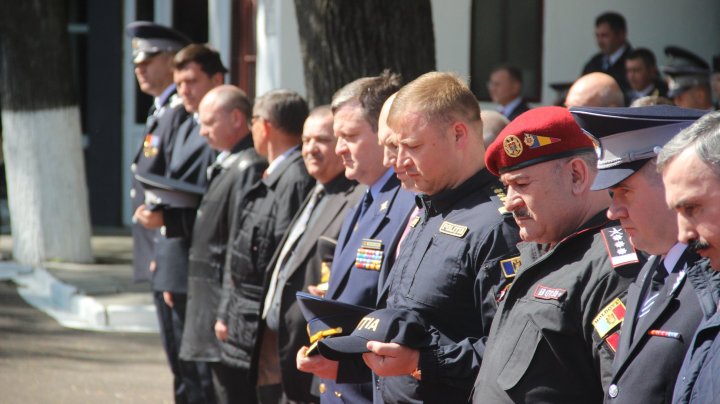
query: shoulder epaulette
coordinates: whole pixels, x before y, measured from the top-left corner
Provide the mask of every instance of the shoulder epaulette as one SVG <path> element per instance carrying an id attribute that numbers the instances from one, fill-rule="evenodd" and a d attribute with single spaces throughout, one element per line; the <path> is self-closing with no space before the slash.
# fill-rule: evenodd
<path id="1" fill-rule="evenodd" d="M 633 263 L 638 263 L 639 259 L 636 251 L 623 228 L 619 226 L 605 227 L 601 231 L 607 252 L 610 258 L 612 267 L 615 268 Z"/>
<path id="2" fill-rule="evenodd" d="M 506 191 L 503 187 L 496 185 L 489 187 L 489 196 L 490 200 L 496 204 L 499 212 L 504 215 L 508 215 L 510 214 L 505 207 Z"/>
<path id="3" fill-rule="evenodd" d="M 174 108 L 180 105 L 182 105 L 182 98 L 176 94 L 172 94 L 169 101 L 169 106 L 172 108 Z"/>

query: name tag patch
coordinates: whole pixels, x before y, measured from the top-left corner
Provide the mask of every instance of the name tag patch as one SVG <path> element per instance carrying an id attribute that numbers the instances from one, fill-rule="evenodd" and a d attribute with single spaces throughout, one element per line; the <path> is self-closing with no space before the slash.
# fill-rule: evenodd
<path id="1" fill-rule="evenodd" d="M 599 337 L 603 338 L 611 331 L 621 324 L 624 318 L 626 309 L 625 306 L 619 298 L 615 298 L 612 302 L 603 308 L 597 316 L 593 319 L 592 323 Z"/>
<path id="2" fill-rule="evenodd" d="M 512 258 L 500 261 L 500 266 L 503 274 L 505 278 L 511 278 L 515 277 L 517 271 L 520 267 L 521 263 L 520 257 L 518 256 Z"/>
<path id="3" fill-rule="evenodd" d="M 553 288 L 545 286 L 539 284 L 536 287 L 533 296 L 540 299 L 547 300 L 558 300 L 566 294 L 566 289 L 558 288 Z"/>
<path id="4" fill-rule="evenodd" d="M 611 264 L 613 268 L 619 267 L 627 264 L 639 262 L 639 259 L 634 248 L 629 239 L 629 238 L 622 227 L 610 227 L 601 230 L 606 247 L 606 248 L 611 260 Z"/>
<path id="5" fill-rule="evenodd" d="M 379 271 L 381 269 L 384 253 L 382 240 L 368 239 L 363 239 L 361 246 L 357 251 L 355 264 L 356 268 Z"/>
<path id="6" fill-rule="evenodd" d="M 441 225 L 439 231 L 441 233 L 460 238 L 462 238 L 466 235 L 468 231 L 468 227 L 466 226 L 455 224 L 445 221 Z"/>

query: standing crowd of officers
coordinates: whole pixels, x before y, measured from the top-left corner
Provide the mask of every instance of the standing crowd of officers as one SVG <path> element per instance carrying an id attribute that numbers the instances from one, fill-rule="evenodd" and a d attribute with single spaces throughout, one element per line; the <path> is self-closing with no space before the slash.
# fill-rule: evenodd
<path id="1" fill-rule="evenodd" d="M 707 403 L 720 401 L 720 313 L 720 113 L 666 105 L 632 108 L 597 107 L 586 98 L 569 109 L 557 106 L 530 108 L 521 100 L 499 112 L 508 115 L 491 134 L 496 116 L 482 114 L 475 96 L 457 75 L 431 71 L 402 86 L 400 77 L 389 72 L 355 80 L 336 91 L 330 105 L 309 110 L 305 100 L 292 90 L 272 90 L 251 101 L 238 87 L 223 84 L 226 71 L 216 51 L 164 26 L 139 21 L 129 25 L 136 76 L 141 90 L 155 98 L 133 167 L 134 268 L 136 279 L 151 281 L 164 346 L 174 378 L 175 402 L 182 403 L 631 403 Z M 567 96 L 587 95 L 606 79 L 592 76 Z M 490 89 L 519 73 L 505 66 L 492 72 Z"/>

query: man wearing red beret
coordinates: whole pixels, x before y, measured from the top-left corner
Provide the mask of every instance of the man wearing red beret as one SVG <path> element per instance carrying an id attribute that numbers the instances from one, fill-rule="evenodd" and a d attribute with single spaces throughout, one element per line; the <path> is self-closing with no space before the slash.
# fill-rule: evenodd
<path id="1" fill-rule="evenodd" d="M 609 380 L 620 328 L 624 315 L 623 297 L 628 286 L 635 278 L 642 263 L 619 224 L 608 220 L 605 215 L 611 199 L 606 191 L 591 191 L 596 172 L 597 157 L 592 140 L 582 132 L 566 109 L 558 107 L 540 107 L 522 114 L 507 126 L 487 149 L 486 166 L 508 186 L 506 205 L 520 227 L 520 235 L 524 242 L 518 245 L 521 255 L 521 266 L 511 287 L 499 296 L 500 303 L 488 339 L 481 369 L 475 384 L 473 403 L 555 402 L 602 403 L 604 387 Z"/>

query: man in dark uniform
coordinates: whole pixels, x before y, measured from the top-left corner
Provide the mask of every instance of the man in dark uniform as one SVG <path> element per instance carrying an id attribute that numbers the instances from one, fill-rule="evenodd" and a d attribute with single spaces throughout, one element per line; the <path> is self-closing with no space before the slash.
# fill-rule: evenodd
<path id="1" fill-rule="evenodd" d="M 188 286 L 186 318 L 180 352 L 180 356 L 183 360 L 209 363 L 212 374 L 217 403 L 229 403 L 227 389 L 231 389 L 237 384 L 228 377 L 224 366 L 220 361 L 220 345 L 214 333 L 214 325 L 216 320 L 230 228 L 230 221 L 238 202 L 252 185 L 259 181 L 268 163 L 254 151 L 249 129 L 252 107 L 251 102 L 242 90 L 230 85 L 223 85 L 210 90 L 203 98 L 199 107 L 200 135 L 206 139 L 209 145 L 220 153 L 208 171 L 209 186 L 197 210 L 183 209 L 165 209 L 167 234 L 186 237 L 192 235 L 189 253 Z"/>
<path id="2" fill-rule="evenodd" d="M 657 167 L 662 173 L 667 205 L 676 211 L 678 222 L 678 239 L 703 257 L 710 260 L 704 263 L 714 271 L 712 276 L 690 278 L 697 293 L 705 317 L 693 337 L 676 382 L 672 403 L 713 403 L 718 401 L 718 381 L 720 377 L 720 291 L 720 234 L 717 227 L 720 222 L 720 176 L 717 163 L 720 159 L 720 112 L 713 112 L 705 116 L 676 136 L 664 146 L 658 157 Z"/>
<path id="3" fill-rule="evenodd" d="M 311 394 L 312 375 L 298 370 L 296 366 L 296 353 L 304 345 L 308 345 L 308 334 L 305 320 L 299 309 L 295 294 L 319 283 L 321 279 L 321 263 L 316 254 L 319 236 L 336 239 L 349 207 L 353 207 L 366 189 L 345 177 L 342 159 L 335 153 L 336 139 L 333 133 L 333 116 L 330 106 L 322 106 L 313 110 L 305 122 L 302 137 L 302 155 L 309 174 L 316 179 L 317 184 L 306 200 L 290 226 L 288 232 L 278 246 L 268 268 L 268 274 L 265 284 L 264 301 L 258 339 L 259 348 L 254 351 L 260 357 L 254 361 L 253 376 L 257 375 L 259 390 L 267 392 L 259 396 L 269 395 L 273 398 L 264 402 L 272 403 L 283 402 L 304 403 L 319 402 L 319 397 Z"/>
<path id="4" fill-rule="evenodd" d="M 626 61 L 627 80 L 630 87 L 626 96 L 629 104 L 640 98 L 650 96 L 656 96 L 665 97 L 667 94 L 667 86 L 663 80 L 659 77 L 655 56 L 652 51 L 646 48 L 636 48 L 628 54 Z"/>
<path id="5" fill-rule="evenodd" d="M 627 28 L 625 19 L 621 14 L 614 12 L 607 12 L 598 16 L 595 21 L 595 35 L 598 47 L 601 51 L 594 55 L 584 66 L 582 73 L 584 75 L 594 72 L 602 72 L 608 74 L 614 78 L 624 92 L 628 92 L 629 87 L 626 75 L 626 61 L 627 55 L 633 50 L 630 44 L 627 40 Z"/>
<path id="6" fill-rule="evenodd" d="M 713 108 L 712 101 L 712 94 L 710 84 L 710 67 L 708 63 L 697 55 L 683 48 L 672 46 L 665 47 L 665 53 L 668 59 L 668 64 L 661 67 L 661 70 L 668 76 L 668 97 L 671 98 L 676 105 L 685 108 L 689 108 L 709 110 Z"/>
<path id="7" fill-rule="evenodd" d="M 644 260 L 638 257 L 619 223 L 607 221 L 606 211 L 610 201 L 607 191 L 591 191 L 591 186 L 597 173 L 597 158 L 592 140 L 582 132 L 566 109 L 557 107 L 541 107 L 529 111 L 510 123 L 488 149 L 486 163 L 489 170 L 497 174 L 508 187 L 505 206 L 513 213 L 524 242 L 518 245 L 522 262 L 511 287 L 498 297 L 500 302 L 490 333 L 473 397 L 475 403 L 560 402 L 585 403 L 601 403 L 611 376 L 612 364 L 625 308 L 622 299 L 629 284 L 635 279 Z"/>
<path id="8" fill-rule="evenodd" d="M 244 197 L 240 199 L 232 220 L 226 270 L 223 281 L 222 295 L 215 327 L 216 335 L 221 342 L 221 361 L 234 370 L 233 382 L 238 396 L 230 395 L 230 403 L 255 402 L 255 386 L 249 375 L 252 360 L 255 356 L 257 332 L 264 298 L 263 287 L 272 257 L 276 249 L 306 197 L 315 184 L 315 180 L 309 176 L 300 151 L 302 128 L 308 113 L 306 101 L 296 93 L 288 90 L 273 90 L 257 98 L 253 110 L 251 130 L 255 149 L 261 155 L 266 157 L 269 163 L 262 179 L 249 189 Z"/>
<path id="9" fill-rule="evenodd" d="M 694 264 L 700 257 L 684 244 L 677 242 L 678 229 L 675 214 L 665 203 L 665 190 L 655 164 L 655 157 L 663 145 L 681 130 L 703 115 L 703 111 L 687 110 L 672 106 L 658 106 L 628 109 L 588 108 L 570 109 L 573 116 L 584 131 L 600 139 L 602 143 L 602 154 L 598 164 L 599 171 L 592 186 L 593 190 L 611 189 L 612 202 L 608 211 L 608 218 L 620 221 L 634 247 L 652 255 L 633 284 L 629 285 L 626 303 L 626 315 L 622 326 L 619 344 L 613 366 L 613 375 L 605 397 L 606 403 L 663 403 L 670 402 L 676 377 L 691 338 L 702 317 L 699 301 L 688 278 L 692 276 L 691 272 L 699 270 Z"/>
<path id="10" fill-rule="evenodd" d="M 333 259 L 326 298 L 361 306 L 375 307 L 378 294 L 378 284 L 382 282 L 382 277 L 395 260 L 397 246 L 414 204 L 414 195 L 402 189 L 394 171 L 383 166 L 383 149 L 378 142 L 379 115 L 383 105 L 389 96 L 400 88 L 400 80 L 397 75 L 386 72 L 378 76 L 361 78 L 346 85 L 334 94 L 332 104 L 334 116 L 334 132 L 338 140 L 335 152 L 342 157 L 347 178 L 353 179 L 369 188 L 359 203 L 347 214 L 338 237 L 338 242 Z M 360 362 L 333 362 L 318 355 L 306 356 L 307 346 L 298 351 L 298 368 L 303 371 L 310 372 L 321 378 L 319 389 L 322 403 L 368 403 L 372 401 L 371 372 Z"/>
<path id="11" fill-rule="evenodd" d="M 127 35 L 133 38 L 132 42 L 134 70 L 141 91 L 154 97 L 153 103 L 149 112 L 143 141 L 136 154 L 131 167 L 133 174 L 149 174 L 164 175 L 172 152 L 172 146 L 176 132 L 188 115 L 176 93 L 176 87 L 173 81 L 173 55 L 191 41 L 184 35 L 172 29 L 153 23 L 140 21 L 129 24 L 126 28 Z M 146 281 L 151 279 L 151 268 L 154 269 L 154 248 L 157 230 L 148 229 L 135 222 L 132 227 L 133 235 L 133 268 L 135 281 Z M 130 194 L 133 213 L 145 201 L 144 189 L 133 175 Z"/>
<path id="12" fill-rule="evenodd" d="M 152 284 L 164 345 L 176 377 L 176 383 L 186 390 L 190 400 L 212 401 L 213 391 L 209 368 L 203 363 L 187 362 L 178 358 L 184 326 L 187 292 L 190 239 L 188 235 L 175 235 L 166 231 L 168 227 L 177 228 L 181 223 L 170 223 L 178 219 L 177 215 L 165 217 L 167 205 L 153 206 L 140 205 L 133 216 L 144 226 L 150 228 L 164 227 L 163 236 L 159 237 L 156 248 L 156 269 L 153 275 Z M 200 127 L 197 116 L 200 100 L 213 88 L 222 84 L 226 71 L 217 52 L 205 45 L 192 44 L 179 51 L 174 57 L 174 79 L 186 110 L 191 115 L 182 123 L 174 139 L 172 153 L 165 173 L 167 177 L 204 188 L 208 185 L 207 169 L 215 159 L 216 154 L 199 134 Z M 186 209 L 193 211 L 198 207 L 194 205 Z"/>
<path id="13" fill-rule="evenodd" d="M 458 77 L 446 73 L 427 73 L 405 86 L 398 93 L 389 112 L 388 124 L 396 134 L 397 145 L 396 170 L 404 172 L 414 180 L 414 186 L 420 194 L 416 199 L 423 212 L 412 221 L 399 255 L 381 292 L 380 300 L 389 308 L 415 311 L 431 328 L 434 339 L 433 347 L 421 351 L 390 343 L 370 342 L 368 346 L 374 353 L 364 355 L 365 362 L 377 374 L 375 402 L 458 402 L 467 400 L 482 357 L 483 343 L 496 309 L 495 299 L 514 276 L 513 259 L 518 257 L 515 245 L 519 239 L 517 229 L 509 214 L 503 214 L 504 189 L 483 165 L 484 145 L 479 106 L 471 91 Z"/>

